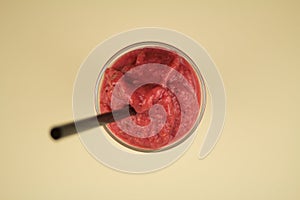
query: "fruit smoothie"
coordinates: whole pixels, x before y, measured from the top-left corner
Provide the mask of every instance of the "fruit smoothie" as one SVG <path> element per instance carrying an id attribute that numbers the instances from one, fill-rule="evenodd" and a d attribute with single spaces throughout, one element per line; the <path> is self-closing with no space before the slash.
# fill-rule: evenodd
<path id="1" fill-rule="evenodd" d="M 147 133 L 151 130 L 144 129 L 140 133 L 139 137 L 127 133 L 135 128 L 128 126 L 125 131 L 115 122 L 108 124 L 107 127 L 111 133 L 118 141 L 131 147 L 147 150 L 158 150 L 176 142 L 188 134 L 193 127 L 200 111 L 200 106 L 196 108 L 190 107 L 182 114 L 181 104 L 188 105 L 190 100 L 184 97 L 180 104 L 177 97 L 170 88 L 175 88 L 180 92 L 184 90 L 183 86 L 171 79 L 168 73 L 157 70 L 153 70 L 150 76 L 159 76 L 163 77 L 161 84 L 153 83 L 145 84 L 137 88 L 129 97 L 126 91 L 126 88 L 133 87 L 136 81 L 147 77 L 141 75 L 130 77 L 122 80 L 123 90 L 119 92 L 117 98 L 119 102 L 119 107 L 125 106 L 128 102 L 123 101 L 124 97 L 129 98 L 129 104 L 134 108 L 137 114 L 129 117 L 137 125 L 146 127 L 150 123 L 149 110 L 155 105 L 159 105 L 164 109 L 166 114 L 164 123 L 158 132 L 147 137 Z M 156 47 L 143 47 L 125 53 L 115 60 L 113 64 L 106 69 L 101 83 L 99 95 L 99 107 L 101 113 L 109 112 L 113 111 L 111 106 L 113 91 L 116 85 L 127 72 L 134 69 L 139 66 L 147 66 L 147 64 L 159 64 L 175 70 L 182 75 L 192 89 L 192 91 L 184 91 L 183 97 L 188 93 L 195 95 L 197 100 L 198 105 L 201 105 L 201 94 L 199 78 L 190 63 L 183 57 L 176 52 L 164 48 Z M 183 132 L 178 133 L 180 124 L 184 127 Z M 186 114 L 185 118 L 182 120 L 183 114 Z"/>

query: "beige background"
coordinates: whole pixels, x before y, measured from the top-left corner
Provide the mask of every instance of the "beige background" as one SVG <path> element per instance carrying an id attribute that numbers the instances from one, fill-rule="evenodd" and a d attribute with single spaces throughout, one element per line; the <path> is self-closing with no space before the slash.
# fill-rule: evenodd
<path id="1" fill-rule="evenodd" d="M 111 1 L 0 1 L 0 115 L 1 127 L 0 154 L 1 158 L 0 173 L 0 199 L 250 199 L 286 199 L 293 200 L 300 199 L 300 135 L 299 120 L 300 102 L 299 87 L 300 19 L 299 8 L 300 4 L 296 1 L 205 1 L 139 1 L 122 3 Z M 206 48 L 218 66 L 224 80 L 227 94 L 227 116 L 223 134 L 212 154 L 204 160 L 198 160 L 197 155 L 206 129 L 208 119 L 206 115 L 201 131 L 192 146 L 183 157 L 170 167 L 154 173 L 139 175 L 120 173 L 103 166 L 91 157 L 81 144 L 77 135 L 56 143 L 49 138 L 48 131 L 52 125 L 72 119 L 72 91 L 75 78 L 80 65 L 92 49 L 99 43 L 115 33 L 142 26 L 157 26 L 175 29 L 192 37 Z"/>

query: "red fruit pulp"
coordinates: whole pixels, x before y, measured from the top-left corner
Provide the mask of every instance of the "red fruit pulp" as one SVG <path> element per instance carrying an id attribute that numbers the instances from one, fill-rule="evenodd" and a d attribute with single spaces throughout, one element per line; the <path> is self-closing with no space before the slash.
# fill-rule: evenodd
<path id="1" fill-rule="evenodd" d="M 150 120 L 148 111 L 153 105 L 158 104 L 164 108 L 167 114 L 165 123 L 162 128 L 157 134 L 146 137 L 147 131 L 140 133 L 144 137 L 138 137 L 128 134 L 118 126 L 116 122 L 108 124 L 107 126 L 113 135 L 120 141 L 130 146 L 147 150 L 157 150 L 162 148 L 177 141 L 189 132 L 196 120 L 196 118 L 192 118 L 183 124 L 186 128 L 187 131 L 178 136 L 177 134 L 179 126 L 181 122 L 181 112 L 180 105 L 176 96 L 172 93 L 170 89 L 160 84 L 147 84 L 138 88 L 129 98 L 130 105 L 136 110 L 137 114 L 130 117 L 138 126 L 145 126 L 149 124 Z M 201 105 L 201 93 L 199 80 L 192 66 L 187 61 L 187 60 L 175 52 L 165 49 L 157 47 L 143 47 L 145 48 L 136 49 L 128 52 L 119 57 L 110 67 L 106 69 L 101 85 L 100 92 L 100 112 L 103 113 L 112 111 L 111 106 L 112 96 L 115 86 L 125 73 L 138 66 L 151 63 L 157 63 L 165 65 L 178 71 L 188 82 L 197 98 L 199 105 Z M 117 98 L 121 100 L 120 107 L 122 107 L 122 100 L 124 96 L 129 95 L 124 92 L 119 94 Z M 128 87 L 135 81 L 131 80 L 127 80 L 123 87 Z M 190 110 L 190 112 L 196 112 L 198 116 L 200 106 L 195 110 Z M 189 104 L 188 99 L 186 99 L 184 103 Z M 155 76 L 155 73 L 161 73 L 156 71 L 151 75 Z M 124 100 L 123 105 L 127 104 Z M 127 130 L 131 130 L 129 126 Z"/>

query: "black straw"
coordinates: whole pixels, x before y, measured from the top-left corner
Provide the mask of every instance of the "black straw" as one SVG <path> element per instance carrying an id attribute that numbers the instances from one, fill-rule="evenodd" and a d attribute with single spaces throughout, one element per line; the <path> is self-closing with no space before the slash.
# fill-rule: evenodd
<path id="1" fill-rule="evenodd" d="M 98 115 L 95 117 L 91 117 L 77 121 L 76 120 L 76 125 L 75 127 L 75 122 L 71 122 L 66 124 L 54 127 L 51 129 L 50 134 L 53 139 L 57 140 L 64 137 L 71 135 L 78 133 L 77 132 L 76 126 L 80 128 L 80 132 L 97 127 L 100 125 L 104 125 L 108 123 L 114 122 L 122 119 L 128 116 L 128 110 L 130 115 L 135 115 L 136 113 L 134 109 L 130 106 L 122 109 L 111 112 Z"/>

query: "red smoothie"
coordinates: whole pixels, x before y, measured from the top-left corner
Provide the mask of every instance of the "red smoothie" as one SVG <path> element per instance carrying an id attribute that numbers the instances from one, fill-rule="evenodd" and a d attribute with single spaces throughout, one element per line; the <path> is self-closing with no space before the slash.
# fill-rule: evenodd
<path id="1" fill-rule="evenodd" d="M 149 109 L 157 104 L 163 107 L 166 113 L 164 124 L 160 130 L 154 135 L 147 137 L 147 133 L 151 130 L 144 129 L 139 134 L 141 137 L 134 136 L 125 132 L 124 129 L 121 129 L 116 122 L 108 124 L 107 127 L 110 131 L 120 142 L 139 149 L 150 150 L 157 150 L 176 142 L 185 136 L 193 128 L 200 110 L 201 100 L 201 92 L 199 79 L 192 66 L 187 61 L 187 60 L 175 52 L 163 48 L 155 47 L 144 47 L 127 52 L 118 58 L 105 72 L 101 84 L 99 96 L 100 112 L 103 113 L 112 111 L 111 104 L 113 91 L 117 83 L 126 73 L 135 68 L 142 65 L 155 63 L 164 65 L 179 72 L 185 79 L 193 91 L 184 91 L 196 95 L 198 106 L 196 110 L 192 107 L 185 111 L 187 115 L 186 120 L 182 120 L 182 111 L 177 96 L 169 88 L 174 88 L 178 90 L 184 90 L 183 85 L 176 85 L 176 81 L 169 79 L 170 76 L 166 73 L 158 70 L 151 71 L 151 76 L 163 76 L 163 84 L 158 84 L 150 83 L 137 88 L 129 97 L 126 88 L 133 87 L 134 83 L 140 79 L 144 79 L 143 75 L 132 77 L 121 81 L 125 89 L 118 93 L 117 97 L 119 101 L 119 107 L 125 106 L 128 102 L 124 101 L 125 97 L 129 98 L 130 105 L 136 110 L 137 114 L 129 117 L 139 126 L 147 126 L 150 122 Z M 184 128 L 182 133 L 178 133 L 180 123 Z M 184 99 L 184 104 L 189 104 L 189 99 Z M 130 126 L 125 130 L 129 131 L 133 129 Z"/>

